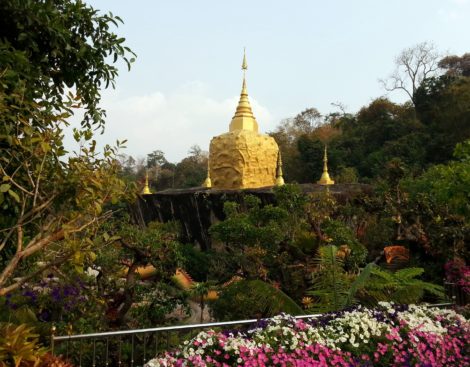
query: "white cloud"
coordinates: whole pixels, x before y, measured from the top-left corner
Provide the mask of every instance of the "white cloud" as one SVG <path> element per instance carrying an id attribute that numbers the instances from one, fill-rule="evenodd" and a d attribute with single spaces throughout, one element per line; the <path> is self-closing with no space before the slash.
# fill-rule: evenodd
<path id="1" fill-rule="evenodd" d="M 175 162 L 184 158 L 192 145 L 197 144 L 204 150 L 208 150 L 210 139 L 215 136 L 228 131 L 228 127 L 238 102 L 238 96 L 219 99 L 209 94 L 207 86 L 200 82 L 190 82 L 168 93 L 157 91 L 150 94 L 121 98 L 119 91 L 111 91 L 103 95 L 102 106 L 107 110 L 106 127 L 105 133 L 97 139 L 100 145 L 112 144 L 117 140 L 127 139 L 127 148 L 124 153 L 137 157 L 142 157 L 156 149 L 164 151 L 168 160 Z M 250 97 L 253 111 L 260 125 L 260 129 L 264 132 L 274 129 L 276 123 L 267 108 L 261 105 L 254 99 Z M 68 150 L 73 150 L 73 142 L 68 138 L 66 142 Z"/>

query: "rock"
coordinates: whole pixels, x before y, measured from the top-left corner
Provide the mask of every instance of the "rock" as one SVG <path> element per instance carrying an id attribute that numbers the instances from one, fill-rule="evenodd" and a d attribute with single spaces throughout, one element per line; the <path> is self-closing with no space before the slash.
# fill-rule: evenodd
<path id="1" fill-rule="evenodd" d="M 211 248 L 211 239 L 209 235 L 209 229 L 213 224 L 225 219 L 223 210 L 224 202 L 229 201 L 238 202 L 243 208 L 244 202 L 244 196 L 249 194 L 257 196 L 260 200 L 262 205 L 275 204 L 276 200 L 272 185 L 255 189 L 232 190 L 207 189 L 202 187 L 187 189 L 171 189 L 158 192 L 154 194 L 140 196 L 130 210 L 135 221 L 143 226 L 152 221 L 158 221 L 162 222 L 175 221 L 180 222 L 183 236 L 182 241 L 198 244 L 203 251 Z M 370 193 L 372 189 L 369 185 L 359 184 L 337 184 L 328 187 L 331 194 L 340 202 L 345 202 L 361 195 Z M 303 184 L 299 185 L 305 193 L 323 192 L 328 188 L 317 184 Z"/>
<path id="2" fill-rule="evenodd" d="M 210 165 L 210 176 L 213 188 L 222 189 L 233 189 L 256 188 L 276 185 L 276 172 L 279 149 L 276 142 L 272 137 L 248 130 L 235 130 L 212 138 L 210 145 L 210 153 L 209 157 Z"/>

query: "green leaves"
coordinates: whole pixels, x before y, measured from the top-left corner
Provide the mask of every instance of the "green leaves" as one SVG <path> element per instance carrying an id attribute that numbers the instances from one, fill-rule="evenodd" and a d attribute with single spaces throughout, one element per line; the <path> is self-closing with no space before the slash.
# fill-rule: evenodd
<path id="1" fill-rule="evenodd" d="M 116 35 L 111 29 L 121 23 L 120 19 L 110 14 L 102 15 L 87 4 L 66 0 L 55 2 L 44 2 L 5 0 L 0 5 L 4 28 L 10 31 L 2 36 L 0 48 L 11 46 L 6 53 L 2 54 L 1 64 L 12 71 L 16 77 L 3 80 L 7 85 L 20 79 L 26 84 L 25 95 L 26 99 L 42 98 L 48 109 L 59 111 L 64 110 L 63 91 L 67 88 L 75 88 L 86 113 L 81 126 L 90 128 L 93 124 L 100 128 L 104 122 L 104 111 L 99 107 L 100 95 L 99 87 L 101 83 L 114 85 L 114 80 L 117 75 L 117 69 L 108 62 L 108 56 L 115 62 L 121 59 L 130 67 L 132 62 L 128 60 L 128 55 L 135 56 L 133 52 L 124 45 L 125 39 Z"/>
<path id="2" fill-rule="evenodd" d="M 409 268 L 401 269 L 393 273 L 375 266 L 371 272 L 371 276 L 365 288 L 367 295 L 374 297 L 376 301 L 392 301 L 396 303 L 417 303 L 422 299 L 426 292 L 436 297 L 440 300 L 444 298 L 444 290 L 442 286 L 437 285 L 420 280 L 415 278 L 425 273 L 423 268 Z"/>
<path id="3" fill-rule="evenodd" d="M 373 269 L 377 266 L 373 263 L 369 263 L 359 274 L 354 281 L 350 285 L 346 301 L 346 305 L 351 305 L 355 300 L 356 295 L 360 289 L 365 288 L 370 277 Z"/>
<path id="4" fill-rule="evenodd" d="M 0 13 L 2 17 L 2 33 L 0 37 L 0 167 L 0 221 L 2 229 L 19 228 L 18 236 L 14 230 L 0 250 L 4 270 L 11 264 L 12 270 L 0 271 L 0 295 L 7 285 L 18 284 L 11 279 L 26 276 L 39 270 L 35 264 L 40 262 L 44 268 L 59 260 L 58 266 L 82 251 L 91 254 L 89 247 L 104 217 L 109 215 L 109 203 L 116 203 L 127 195 L 125 183 L 118 177 L 119 167 L 116 160 L 119 147 L 106 147 L 102 155 L 98 153 L 94 137 L 97 128 L 104 128 L 105 111 L 99 107 L 101 85 L 114 82 L 118 70 L 110 61 L 114 57 L 116 61 L 125 59 L 132 51 L 124 46 L 124 38 L 115 35 L 111 27 L 117 24 L 112 15 L 102 15 L 82 1 L 63 0 L 53 1 L 32 1 L 6 0 L 0 2 Z M 78 107 L 85 110 L 81 128 L 74 130 L 73 137 L 80 142 L 81 150 L 66 157 L 63 140 L 67 120 Z M 35 248 L 19 261 L 13 257 L 18 243 L 25 249 Z M 92 262 L 92 256 L 83 257 L 75 256 L 77 270 L 85 260 Z"/>
<path id="5" fill-rule="evenodd" d="M 41 357 L 46 354 L 46 349 L 40 346 L 39 341 L 39 336 L 35 334 L 33 328 L 28 326 L 27 324 L 16 325 L 9 323 L 2 323 L 0 326 L 0 366 L 12 365 L 7 362 L 11 362 L 16 366 L 24 365 L 28 364 L 37 365 L 41 362 Z"/>
<path id="6" fill-rule="evenodd" d="M 219 299 L 214 302 L 211 307 L 218 320 L 231 320 L 251 318 L 271 317 L 281 312 L 285 312 L 294 315 L 298 315 L 303 314 L 303 310 L 290 297 L 280 290 L 267 283 L 260 280 L 242 280 L 233 283 L 222 290 Z"/>
<path id="7" fill-rule="evenodd" d="M 9 190 L 11 186 L 10 184 L 3 184 L 1 185 L 0 186 L 0 192 L 4 193 L 8 191 L 9 191 Z"/>
<path id="8" fill-rule="evenodd" d="M 11 190 L 8 190 L 8 194 L 12 197 L 14 198 L 17 203 L 20 203 L 20 198 L 17 193 Z"/>
<path id="9" fill-rule="evenodd" d="M 336 310 L 343 308 L 346 304 L 348 283 L 348 279 L 343 267 L 343 261 L 338 255 L 338 248 L 333 245 L 329 245 L 320 247 L 315 261 L 317 269 L 312 275 L 312 288 L 306 293 L 315 297 L 316 301 L 311 309 L 317 312 L 324 312 Z"/>

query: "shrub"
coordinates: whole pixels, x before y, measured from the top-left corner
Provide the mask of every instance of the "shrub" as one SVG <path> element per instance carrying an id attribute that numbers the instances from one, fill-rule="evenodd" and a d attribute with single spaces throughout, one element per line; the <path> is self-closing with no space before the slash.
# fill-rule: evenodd
<path id="1" fill-rule="evenodd" d="M 220 297 L 212 304 L 211 309 L 216 319 L 221 320 L 233 320 L 251 318 L 270 317 L 282 312 L 287 312 L 295 314 L 301 314 L 302 310 L 293 300 L 280 290 L 265 282 L 258 280 L 242 280 L 234 283 L 225 288 L 221 293 Z"/>
<path id="2" fill-rule="evenodd" d="M 35 334 L 32 327 L 28 327 L 26 324 L 16 325 L 9 323 L 2 323 L 0 326 L 0 367 L 8 367 L 13 366 L 17 367 L 22 366 L 37 366 L 41 361 L 41 357 L 45 355 L 46 351 L 39 343 L 37 334 Z"/>

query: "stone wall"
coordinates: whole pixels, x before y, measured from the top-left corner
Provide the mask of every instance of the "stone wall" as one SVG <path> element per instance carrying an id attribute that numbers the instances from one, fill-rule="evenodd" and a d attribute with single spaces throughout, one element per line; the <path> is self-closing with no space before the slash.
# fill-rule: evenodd
<path id="1" fill-rule="evenodd" d="M 211 225 L 224 219 L 223 207 L 225 201 L 234 201 L 243 205 L 244 201 L 244 195 L 251 194 L 257 196 L 263 205 L 275 203 L 275 197 L 272 186 L 256 189 L 234 190 L 222 190 L 198 188 L 186 189 L 172 189 L 159 192 L 149 195 L 140 196 L 131 209 L 132 214 L 136 222 L 143 225 L 151 221 L 158 221 L 162 222 L 175 221 L 180 223 L 183 235 L 183 241 L 196 243 L 204 250 L 210 248 L 211 244 L 209 229 Z M 364 193 L 370 192 L 370 186 L 359 184 L 332 185 L 328 188 L 338 201 L 343 202 Z M 300 185 L 305 193 L 325 191 L 325 186 L 314 184 L 305 184 Z"/>

